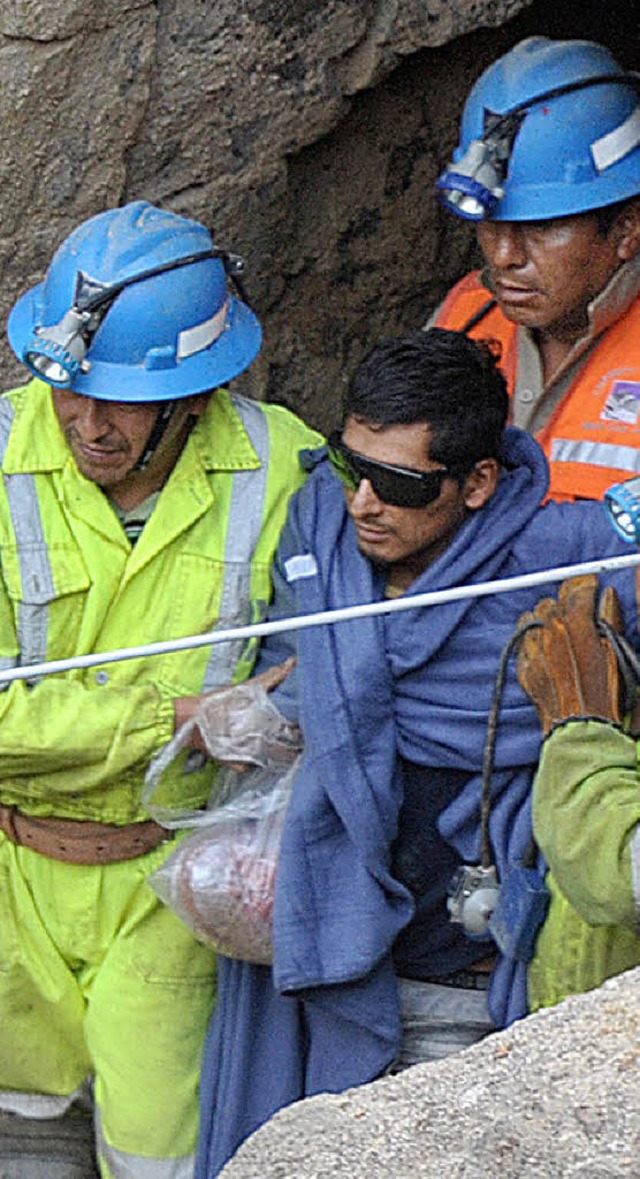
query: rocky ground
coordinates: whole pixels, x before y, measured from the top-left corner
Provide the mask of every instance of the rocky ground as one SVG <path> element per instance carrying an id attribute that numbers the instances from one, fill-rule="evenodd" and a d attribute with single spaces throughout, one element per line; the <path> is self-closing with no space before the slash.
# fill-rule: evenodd
<path id="1" fill-rule="evenodd" d="M 608 1179 L 637 1179 L 640 1173 L 640 969 L 610 981 L 598 991 L 570 999 L 555 1008 L 533 1016 L 446 1061 L 413 1067 L 404 1073 L 340 1095 L 316 1097 L 283 1110 L 243 1145 L 222 1173 L 224 1179 Z"/>

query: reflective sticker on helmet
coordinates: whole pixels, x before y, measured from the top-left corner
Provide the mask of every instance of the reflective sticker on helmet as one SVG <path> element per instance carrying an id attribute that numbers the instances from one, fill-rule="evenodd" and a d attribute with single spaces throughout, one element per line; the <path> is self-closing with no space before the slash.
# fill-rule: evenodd
<path id="1" fill-rule="evenodd" d="M 208 320 L 194 326 L 179 333 L 177 343 L 176 359 L 180 360 L 206 349 L 219 338 L 225 328 L 230 306 L 228 297 L 218 312 Z"/>
<path id="2" fill-rule="evenodd" d="M 602 172 L 626 156 L 636 147 L 640 144 L 640 105 L 626 120 L 616 128 L 591 144 L 590 149 L 594 163 L 598 171 Z"/>

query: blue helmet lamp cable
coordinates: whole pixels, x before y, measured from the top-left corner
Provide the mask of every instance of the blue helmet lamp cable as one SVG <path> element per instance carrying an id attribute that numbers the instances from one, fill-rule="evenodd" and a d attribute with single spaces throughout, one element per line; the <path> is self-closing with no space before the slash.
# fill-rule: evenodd
<path id="1" fill-rule="evenodd" d="M 120 293 L 127 287 L 165 273 L 206 259 L 220 258 L 239 291 L 243 301 L 247 302 L 241 282 L 244 265 L 242 258 L 214 247 L 146 270 L 115 283 L 106 284 L 92 278 L 80 269 L 77 274 L 73 303 L 58 323 L 46 326 L 36 325 L 22 348 L 21 359 L 30 371 L 54 387 L 70 388 L 79 374 L 91 372 L 91 362 L 87 356 L 93 339 L 104 318 Z"/>
<path id="2" fill-rule="evenodd" d="M 640 543 L 640 475 L 614 485 L 606 491 L 604 499 L 604 507 L 610 522 L 618 534 L 629 543 Z"/>
<path id="3" fill-rule="evenodd" d="M 500 716 L 509 660 L 526 632 L 541 625 L 536 619 L 519 625 L 506 644 L 501 654 L 489 713 L 483 757 L 480 810 L 481 864 L 460 864 L 451 881 L 447 905 L 451 922 L 460 925 L 466 936 L 475 941 L 492 941 L 504 957 L 516 961 L 529 962 L 533 956 L 537 933 L 545 918 L 549 903 L 549 893 L 544 880 L 544 871 L 535 839 L 531 836 L 518 859 L 503 867 L 503 872 L 499 874 L 494 859 L 490 829 L 492 802 L 492 785 Z"/>

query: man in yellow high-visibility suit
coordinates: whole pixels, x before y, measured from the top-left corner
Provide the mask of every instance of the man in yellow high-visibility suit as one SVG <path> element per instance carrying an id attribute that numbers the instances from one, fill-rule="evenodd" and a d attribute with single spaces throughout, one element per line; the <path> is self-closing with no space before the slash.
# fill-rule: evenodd
<path id="1" fill-rule="evenodd" d="M 261 328 L 251 309 L 228 288 L 240 260 L 215 248 L 205 226 L 142 201 L 96 215 L 74 231 L 55 254 L 43 283 L 20 298 L 9 318 L 9 342 L 35 379 L 0 398 L 0 669 L 174 638 L 257 619 L 270 597 L 270 563 L 291 495 L 304 479 L 299 453 L 322 440 L 290 412 L 231 394 L 223 386 L 249 366 L 261 348 Z M 169 833 L 150 819 L 141 801 L 145 770 L 201 694 L 250 674 L 251 658 L 231 643 L 13 682 L 0 694 L 0 1108 L 20 1116 L 45 1117 L 64 1111 L 90 1079 L 95 1083 L 97 1156 L 103 1177 L 188 1179 L 193 1171 L 201 1047 L 215 995 L 215 958 L 158 899 L 145 880 L 173 850 Z M 192 751 L 172 767 L 168 787 L 180 807 L 200 807 L 210 792 L 213 766 Z"/>

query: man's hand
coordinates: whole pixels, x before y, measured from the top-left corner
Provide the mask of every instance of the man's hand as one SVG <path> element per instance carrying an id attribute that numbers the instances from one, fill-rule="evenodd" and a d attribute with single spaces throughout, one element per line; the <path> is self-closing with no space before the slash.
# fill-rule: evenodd
<path id="1" fill-rule="evenodd" d="M 229 689 L 225 687 L 206 694 L 194 696 L 187 696 L 174 699 L 174 710 L 175 716 L 174 733 L 195 717 L 203 701 L 212 700 L 223 693 L 227 693 Z M 286 679 L 295 665 L 295 658 L 291 657 L 283 663 L 268 669 L 259 675 L 254 677 L 251 682 L 261 684 L 267 692 L 271 691 Z M 190 743 L 190 747 L 206 752 L 206 748 L 203 743 L 198 729 L 194 733 L 194 740 Z"/>
<path id="2" fill-rule="evenodd" d="M 182 747 L 199 750 L 208 756 L 227 761 L 233 767 L 239 769 L 246 768 L 246 763 L 237 761 L 246 752 L 248 763 L 259 761 L 258 752 L 267 756 L 281 754 L 285 762 L 290 749 L 292 758 L 299 750 L 299 731 L 278 713 L 277 709 L 267 701 L 267 694 L 284 681 L 293 669 L 296 661 L 294 657 L 238 685 L 221 688 L 202 695 L 174 699 L 175 722 L 173 731 L 177 732 L 190 722 L 195 722 Z M 225 747 L 234 747 L 237 756 L 225 757 Z"/>
<path id="3" fill-rule="evenodd" d="M 518 681 L 536 706 L 545 736 L 558 723 L 570 717 L 590 716 L 613 722 L 621 722 L 623 707 L 623 687 L 615 652 L 610 642 L 601 635 L 596 624 L 597 575 L 587 575 L 564 581 L 556 599 L 543 599 L 534 611 L 522 614 L 518 626 L 528 623 L 539 624 L 527 632 L 521 641 L 517 661 Z M 623 630 L 622 610 L 614 587 L 606 587 L 600 599 L 598 615 L 621 634 Z"/>

